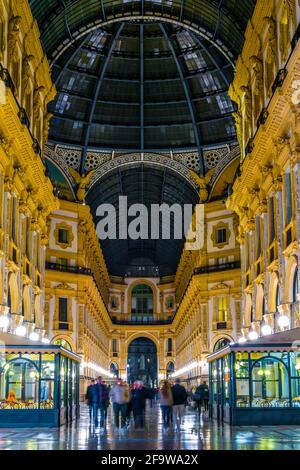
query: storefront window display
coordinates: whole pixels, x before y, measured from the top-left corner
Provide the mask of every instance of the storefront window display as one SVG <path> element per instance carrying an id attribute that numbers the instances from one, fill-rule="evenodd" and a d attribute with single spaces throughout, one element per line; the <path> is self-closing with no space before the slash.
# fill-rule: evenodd
<path id="1" fill-rule="evenodd" d="M 235 357 L 235 361 L 234 368 L 236 380 L 236 407 L 250 407 L 249 380 L 249 362 L 247 353 L 237 353 Z"/>
<path id="2" fill-rule="evenodd" d="M 24 427 L 26 423 L 30 426 L 38 425 L 45 426 L 57 426 L 68 420 L 74 419 L 78 415 L 79 405 L 79 358 L 72 353 L 63 350 L 58 346 L 49 346 L 49 350 L 44 351 L 9 353 L 9 346 L 0 352 L 0 426 L 9 426 L 14 423 Z M 59 410 L 64 408 L 62 415 Z"/>
<path id="3" fill-rule="evenodd" d="M 300 408 L 300 353 L 296 352 L 294 352 L 290 354 L 290 359 L 291 381 L 291 390 L 292 406 L 295 407 Z"/>
<path id="4" fill-rule="evenodd" d="M 211 354 L 208 358 L 210 366 L 211 416 L 236 425 L 275 424 L 300 424 L 300 351 L 295 346 L 295 338 L 299 338 L 300 330 L 298 331 L 289 331 L 273 335 L 270 344 L 264 342 L 266 338 L 261 338 L 255 343 L 229 345 L 222 349 Z"/>
<path id="5" fill-rule="evenodd" d="M 251 352 L 251 357 L 252 391 L 253 395 L 252 402 L 252 407 L 286 407 L 290 406 L 289 393 L 289 386 L 288 367 L 284 357 L 278 358 L 273 356 L 261 356 L 258 360 Z"/>
<path id="6" fill-rule="evenodd" d="M 43 408 L 52 409 L 54 406 L 53 394 L 54 396 L 54 373 L 55 369 L 54 354 L 25 354 L 21 355 L 10 354 L 6 354 L 2 359 L 0 371 L 0 409 L 32 409 Z"/>

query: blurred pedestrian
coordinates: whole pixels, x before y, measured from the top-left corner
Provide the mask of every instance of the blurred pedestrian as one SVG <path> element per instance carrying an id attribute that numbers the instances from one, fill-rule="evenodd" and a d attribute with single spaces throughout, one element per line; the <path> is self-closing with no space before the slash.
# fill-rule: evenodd
<path id="1" fill-rule="evenodd" d="M 110 392 L 110 398 L 112 402 L 113 406 L 114 418 L 115 431 L 119 431 L 120 422 L 119 424 L 120 415 L 121 413 L 121 431 L 124 432 L 126 431 L 126 425 L 127 405 L 130 400 L 130 393 L 128 385 L 123 382 L 120 378 L 112 388 Z"/>
<path id="2" fill-rule="evenodd" d="M 162 384 L 162 385 L 159 391 L 159 397 L 162 414 L 163 422 L 163 429 L 165 430 L 169 430 L 171 411 L 172 413 L 173 398 L 170 384 L 166 379 Z"/>
<path id="3" fill-rule="evenodd" d="M 95 381 L 93 378 L 87 388 L 85 396 L 86 404 L 88 405 L 89 409 L 89 417 L 90 423 L 92 420 L 92 409 L 93 411 L 92 402 L 92 388 L 94 384 L 95 386 Z"/>
<path id="4" fill-rule="evenodd" d="M 181 427 L 183 416 L 185 411 L 185 407 L 188 396 L 187 392 L 185 388 L 181 383 L 180 379 L 178 377 L 175 381 L 175 384 L 171 387 L 173 399 L 173 419 L 175 427 L 175 429 L 179 431 Z"/>
<path id="5" fill-rule="evenodd" d="M 147 389 L 143 385 L 141 381 L 134 381 L 134 387 L 131 393 L 131 397 L 132 407 L 134 419 L 135 429 L 140 429 L 144 427 L 144 420 L 145 406 L 147 395 Z"/>

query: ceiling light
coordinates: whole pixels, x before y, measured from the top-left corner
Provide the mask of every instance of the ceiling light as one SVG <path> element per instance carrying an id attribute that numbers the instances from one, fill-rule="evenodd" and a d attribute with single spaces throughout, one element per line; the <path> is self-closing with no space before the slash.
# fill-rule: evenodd
<path id="1" fill-rule="evenodd" d="M 281 315 L 278 320 L 278 325 L 281 327 L 288 327 L 290 325 L 290 321 L 288 317 L 285 315 Z"/>
<path id="2" fill-rule="evenodd" d="M 7 328 L 9 325 L 10 321 L 9 317 L 5 315 L 1 315 L 0 318 L 0 328 Z"/>
<path id="3" fill-rule="evenodd" d="M 254 340 L 258 339 L 258 333 L 256 331 L 252 330 L 252 332 L 251 330 L 248 336 L 250 340 Z"/>
<path id="4" fill-rule="evenodd" d="M 263 336 L 271 335 L 273 332 L 273 331 L 270 325 L 266 324 L 264 324 L 261 329 L 261 332 Z"/>
<path id="5" fill-rule="evenodd" d="M 29 335 L 29 339 L 32 341 L 38 341 L 39 339 L 39 334 L 37 332 L 33 332 Z"/>
<path id="6" fill-rule="evenodd" d="M 248 340 L 244 337 L 241 337 L 237 340 L 239 341 L 237 342 L 241 344 L 246 342 Z"/>
<path id="7" fill-rule="evenodd" d="M 17 336 L 24 337 L 26 334 L 27 330 L 25 326 L 21 325 L 16 328 L 15 333 Z"/>

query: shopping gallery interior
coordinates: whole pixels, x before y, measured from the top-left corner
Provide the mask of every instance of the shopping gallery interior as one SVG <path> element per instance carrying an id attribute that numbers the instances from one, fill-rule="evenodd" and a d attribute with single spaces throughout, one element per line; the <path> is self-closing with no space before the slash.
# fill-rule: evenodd
<path id="1" fill-rule="evenodd" d="M 105 437 L 91 431 L 85 397 L 87 386 L 99 375 L 111 386 L 118 378 L 131 384 L 138 379 L 151 389 L 178 377 L 190 393 L 205 380 L 210 387 L 209 414 L 199 416 L 189 405 L 181 434 L 162 433 L 159 405 L 148 408 L 144 433 L 128 432 L 125 446 L 149 448 L 253 448 L 300 449 L 300 8 L 299 0 L 0 0 L 0 449 L 122 448 L 125 439 L 114 433 L 110 422 Z M 138 209 L 142 203 L 148 222 L 154 206 L 162 209 L 149 234 L 138 216 L 133 223 L 131 237 L 124 228 L 124 203 L 128 205 L 128 222 L 143 211 Z M 184 236 L 177 235 L 184 207 L 192 208 Z M 169 234 L 158 228 L 161 218 L 170 228 Z M 188 234 L 192 230 L 198 239 L 198 244 L 189 243 Z M 106 219 L 107 237 L 99 236 Z M 113 218 L 102 219 L 105 209 Z"/>

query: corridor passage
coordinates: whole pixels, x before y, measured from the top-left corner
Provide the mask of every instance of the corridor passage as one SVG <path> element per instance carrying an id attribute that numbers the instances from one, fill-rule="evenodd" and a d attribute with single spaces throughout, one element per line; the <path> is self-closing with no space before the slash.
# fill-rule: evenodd
<path id="1" fill-rule="evenodd" d="M 300 450 L 300 426 L 242 427 L 231 428 L 227 425 L 222 426 L 204 416 L 199 420 L 195 412 L 187 410 L 182 431 L 178 433 L 173 431 L 163 432 L 161 414 L 157 406 L 151 409 L 147 407 L 146 420 L 146 428 L 142 431 L 137 431 L 130 429 L 124 434 L 114 432 L 110 412 L 106 431 L 102 436 L 98 428 L 95 432 L 89 422 L 88 408 L 82 405 L 81 412 L 81 419 L 76 423 L 56 429 L 0 429 L 0 450 L 135 450 L 139 449 L 144 450 L 252 450 Z"/>

